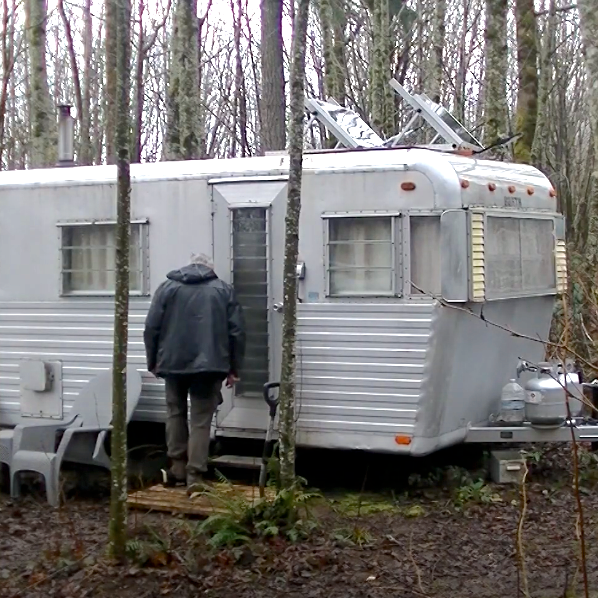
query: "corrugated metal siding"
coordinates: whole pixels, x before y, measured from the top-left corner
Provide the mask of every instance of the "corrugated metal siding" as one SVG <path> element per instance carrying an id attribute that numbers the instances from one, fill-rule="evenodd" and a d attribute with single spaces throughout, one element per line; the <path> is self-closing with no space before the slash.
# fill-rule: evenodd
<path id="1" fill-rule="evenodd" d="M 342 304 L 338 303 L 302 304 L 298 305 L 297 394 L 299 401 L 298 423 L 300 430 L 341 433 L 382 434 L 413 433 L 418 411 L 418 404 L 430 331 L 433 304 L 414 302 L 390 304 Z"/>
<path id="2" fill-rule="evenodd" d="M 19 399 L 19 375 L 18 364 L 21 359 L 32 357 L 61 361 L 63 366 L 64 411 L 67 415 L 73 402 L 83 385 L 99 372 L 108 368 L 112 365 L 113 329 L 113 301 L 65 300 L 54 302 L 0 302 L 0 423 L 12 423 L 20 416 Z M 129 361 L 139 369 L 143 376 L 143 388 L 140 402 L 135 415 L 135 419 L 162 421 L 164 412 L 163 384 L 152 377 L 146 372 L 143 338 L 143 328 L 149 302 L 145 300 L 131 300 L 129 331 Z"/>

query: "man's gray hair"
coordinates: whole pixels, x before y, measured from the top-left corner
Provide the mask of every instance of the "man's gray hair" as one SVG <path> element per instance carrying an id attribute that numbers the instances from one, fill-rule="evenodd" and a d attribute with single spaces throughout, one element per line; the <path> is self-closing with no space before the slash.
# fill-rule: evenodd
<path id="1" fill-rule="evenodd" d="M 201 253 L 199 254 L 192 253 L 190 259 L 190 263 L 193 264 L 203 265 L 213 270 L 214 270 L 214 264 L 211 258 L 206 255 Z"/>

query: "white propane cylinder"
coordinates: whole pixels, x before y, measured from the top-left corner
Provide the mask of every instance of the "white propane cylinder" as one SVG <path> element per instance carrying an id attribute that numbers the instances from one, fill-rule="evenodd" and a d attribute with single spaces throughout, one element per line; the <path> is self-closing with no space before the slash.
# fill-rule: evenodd
<path id="1" fill-rule="evenodd" d="M 500 409 L 500 420 L 505 423 L 519 424 L 523 423 L 525 415 L 525 390 L 517 383 L 515 379 L 511 379 L 503 388 L 501 392 Z"/>

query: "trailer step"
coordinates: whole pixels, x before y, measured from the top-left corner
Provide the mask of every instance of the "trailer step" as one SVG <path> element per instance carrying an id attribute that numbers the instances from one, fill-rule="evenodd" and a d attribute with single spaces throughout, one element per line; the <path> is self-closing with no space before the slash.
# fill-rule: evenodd
<path id="1" fill-rule="evenodd" d="M 261 465 L 261 459 L 258 457 L 239 455 L 222 455 L 211 459 L 211 463 L 215 465 L 235 468 L 252 469 L 259 469 Z"/>

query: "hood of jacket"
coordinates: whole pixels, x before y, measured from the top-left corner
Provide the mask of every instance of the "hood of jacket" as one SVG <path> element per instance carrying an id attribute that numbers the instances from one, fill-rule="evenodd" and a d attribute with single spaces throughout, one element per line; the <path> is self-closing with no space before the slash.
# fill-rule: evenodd
<path id="1" fill-rule="evenodd" d="M 218 277 L 212 269 L 202 264 L 190 264 L 179 269 L 173 270 L 167 274 L 167 278 L 174 281 L 184 284 L 199 284 Z"/>

